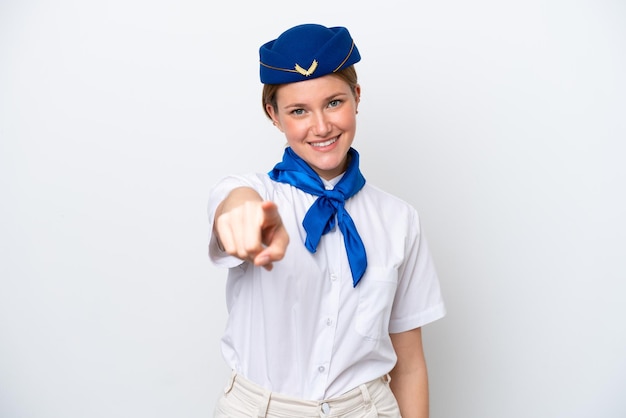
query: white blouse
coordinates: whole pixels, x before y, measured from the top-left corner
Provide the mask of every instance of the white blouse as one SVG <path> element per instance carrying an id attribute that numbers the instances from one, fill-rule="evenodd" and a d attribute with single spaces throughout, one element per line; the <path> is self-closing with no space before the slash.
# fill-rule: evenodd
<path id="1" fill-rule="evenodd" d="M 271 272 L 222 253 L 210 228 L 209 255 L 215 264 L 229 268 L 226 294 L 229 316 L 222 342 L 222 353 L 228 365 L 248 379 L 273 391 L 303 399 L 320 400 L 335 397 L 366 382 L 388 373 L 394 366 L 396 358 L 389 335 L 417 328 L 445 316 L 445 310 L 438 279 L 415 209 L 405 202 L 367 183 L 360 192 L 346 202 L 345 206 L 356 226 L 366 249 L 368 265 L 365 274 L 357 286 L 353 286 L 342 235 L 338 227 L 323 236 L 315 253 L 310 253 L 304 246 L 305 232 L 301 224 L 308 209 L 317 197 L 306 193 L 290 185 L 272 181 L 266 173 L 225 177 L 211 191 L 208 204 L 209 222 L 213 225 L 215 209 L 233 188 L 244 186 L 252 187 L 265 199 L 276 203 L 290 239 L 285 258 L 275 263 Z M 327 190 L 339 181 L 326 182 Z"/>

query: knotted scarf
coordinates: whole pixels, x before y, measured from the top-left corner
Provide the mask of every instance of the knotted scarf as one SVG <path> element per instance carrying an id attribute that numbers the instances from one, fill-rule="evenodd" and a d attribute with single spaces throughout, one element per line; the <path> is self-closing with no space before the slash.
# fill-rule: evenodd
<path id="1" fill-rule="evenodd" d="M 354 288 L 356 286 L 366 270 L 367 264 L 365 248 L 352 219 L 344 207 L 345 201 L 357 193 L 365 185 L 365 180 L 359 169 L 359 153 L 351 147 L 348 152 L 349 162 L 347 170 L 333 190 L 326 190 L 323 182 L 317 173 L 288 146 L 284 153 L 282 162 L 278 163 L 268 174 L 272 180 L 289 184 L 305 192 L 318 197 L 307 212 L 302 224 L 306 232 L 305 246 L 311 253 L 315 253 L 322 236 L 333 229 L 336 221 L 343 236 L 349 264 L 352 274 Z"/>

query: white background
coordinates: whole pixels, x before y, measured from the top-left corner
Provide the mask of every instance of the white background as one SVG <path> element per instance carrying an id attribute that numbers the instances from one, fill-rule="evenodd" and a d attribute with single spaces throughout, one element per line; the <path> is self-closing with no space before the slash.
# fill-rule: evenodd
<path id="1" fill-rule="evenodd" d="M 5 418 L 44 418 L 209 417 L 227 374 L 218 349 L 225 318 L 224 272 L 211 266 L 206 255 L 208 189 L 222 174 L 269 170 L 281 157 L 284 140 L 262 114 L 258 76 L 258 47 L 292 25 L 309 22 L 348 26 L 364 58 L 357 66 L 363 91 L 356 145 L 367 180 L 410 201 L 420 212 L 438 266 L 449 316 L 425 328 L 433 418 L 616 418 L 626 416 L 626 243 L 626 145 L 626 3 L 617 0 L 439 1 L 322 1 L 214 2 L 194 0 L 0 1 L 0 417 Z"/>

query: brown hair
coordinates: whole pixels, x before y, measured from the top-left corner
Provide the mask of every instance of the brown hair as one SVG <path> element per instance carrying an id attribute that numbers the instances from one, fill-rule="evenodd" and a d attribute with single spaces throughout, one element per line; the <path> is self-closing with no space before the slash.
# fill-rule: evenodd
<path id="1" fill-rule="evenodd" d="M 267 112 L 266 105 L 271 105 L 274 109 L 276 113 L 278 112 L 276 98 L 276 93 L 283 84 L 264 84 L 262 94 L 262 103 L 263 109 L 267 117 L 271 119 L 270 114 Z M 356 87 L 358 82 L 357 75 L 354 65 L 353 65 L 334 73 L 329 74 L 334 75 L 345 81 L 349 85 L 352 92 L 356 98 Z"/>

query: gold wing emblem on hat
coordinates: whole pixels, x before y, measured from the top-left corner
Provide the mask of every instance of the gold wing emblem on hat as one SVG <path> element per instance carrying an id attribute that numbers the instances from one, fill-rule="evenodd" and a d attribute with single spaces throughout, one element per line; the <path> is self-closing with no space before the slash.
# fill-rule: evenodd
<path id="1" fill-rule="evenodd" d="M 295 70 L 302 75 L 307 77 L 311 75 L 316 69 L 318 65 L 318 62 L 314 59 L 311 65 L 307 71 L 298 64 L 295 65 Z"/>

